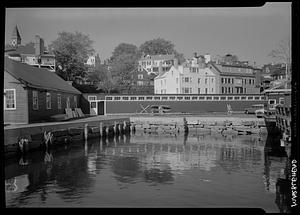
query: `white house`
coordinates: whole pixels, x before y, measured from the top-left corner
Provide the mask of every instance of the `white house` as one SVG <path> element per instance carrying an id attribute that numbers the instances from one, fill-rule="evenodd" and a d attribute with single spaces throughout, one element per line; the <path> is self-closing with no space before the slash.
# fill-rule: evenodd
<path id="1" fill-rule="evenodd" d="M 214 94 L 218 93 L 217 75 L 209 68 L 207 67 L 201 62 L 194 58 L 193 60 L 189 60 L 182 65 L 177 66 L 173 66 L 167 71 L 162 71 L 161 68 L 159 74 L 154 80 L 154 93 L 157 94 Z"/>

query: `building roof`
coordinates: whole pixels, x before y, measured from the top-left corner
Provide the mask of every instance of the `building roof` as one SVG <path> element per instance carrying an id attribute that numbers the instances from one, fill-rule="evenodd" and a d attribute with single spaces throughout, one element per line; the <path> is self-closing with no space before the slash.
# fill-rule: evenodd
<path id="1" fill-rule="evenodd" d="M 5 64 L 4 70 L 22 83 L 26 84 L 29 87 L 49 90 L 60 91 L 68 93 L 80 94 L 82 93 L 65 81 L 56 74 L 45 69 L 34 67 L 27 64 L 12 60 L 6 57 L 5 56 L 4 66 Z"/>
<path id="2" fill-rule="evenodd" d="M 150 60 L 148 59 L 155 60 L 171 60 L 175 58 L 175 55 L 173 54 L 169 55 L 147 55 L 143 57 L 142 56 L 140 60 Z"/>
<path id="3" fill-rule="evenodd" d="M 223 72 L 221 68 L 220 70 L 220 67 L 214 63 L 210 62 L 209 65 L 213 65 L 211 66 L 221 74 L 219 75 L 223 75 L 238 76 L 245 76 L 252 77 L 256 75 L 242 72 L 238 73 L 228 72 Z M 219 66 L 223 66 L 225 65 L 221 65 Z"/>

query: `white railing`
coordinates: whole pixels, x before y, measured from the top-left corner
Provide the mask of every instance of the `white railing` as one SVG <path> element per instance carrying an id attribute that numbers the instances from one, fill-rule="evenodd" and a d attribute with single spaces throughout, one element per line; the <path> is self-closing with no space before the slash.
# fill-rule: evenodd
<path id="1" fill-rule="evenodd" d="M 251 94 L 247 95 L 243 94 L 239 95 L 224 95 L 220 94 L 216 95 L 186 95 L 182 94 L 184 95 L 159 95 L 161 96 L 155 95 L 113 95 L 105 96 L 105 100 L 108 101 L 126 101 L 130 102 L 135 101 L 264 101 L 266 100 L 265 96 L 256 94 L 251 95 Z"/>

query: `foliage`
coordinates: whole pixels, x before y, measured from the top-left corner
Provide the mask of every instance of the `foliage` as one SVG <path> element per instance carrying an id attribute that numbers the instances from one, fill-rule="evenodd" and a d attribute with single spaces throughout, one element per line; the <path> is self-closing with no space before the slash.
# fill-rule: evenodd
<path id="1" fill-rule="evenodd" d="M 291 61 L 291 42 L 289 37 L 287 37 L 280 41 L 280 42 L 277 47 L 270 52 L 269 56 L 271 57 L 279 63 L 284 63 L 286 66 L 286 71 L 287 75 L 290 75 Z"/>
<path id="2" fill-rule="evenodd" d="M 131 82 L 131 72 L 136 68 L 137 68 L 139 56 L 138 53 L 138 49 L 135 45 L 131 44 L 120 43 L 115 49 L 114 48 L 113 54 L 110 60 L 111 71 L 112 79 L 116 87 L 117 86 L 118 86 L 118 90 L 123 91 L 128 91 L 130 90 Z"/>
<path id="3" fill-rule="evenodd" d="M 97 89 L 98 90 L 102 90 L 105 92 L 109 93 L 116 88 L 115 83 L 115 82 L 112 78 L 108 69 L 105 65 L 101 65 L 99 64 L 95 68 L 89 69 L 92 71 L 89 71 L 88 75 L 88 79 L 93 81 L 95 82 L 95 86 Z"/>
<path id="4" fill-rule="evenodd" d="M 93 41 L 89 37 L 88 35 L 85 35 L 79 32 L 71 33 L 62 31 L 58 34 L 58 38 L 49 45 L 49 49 L 54 53 L 56 60 L 56 73 L 66 80 L 74 80 L 75 77 L 84 77 L 86 69 L 87 69 L 84 63 L 88 60 L 88 55 L 94 53 L 92 46 Z"/>
<path id="5" fill-rule="evenodd" d="M 174 54 L 175 56 L 178 60 L 179 64 L 183 63 L 185 60 L 183 54 L 179 53 L 175 50 L 175 45 L 170 41 L 168 41 L 162 38 L 156 38 L 158 39 L 154 39 L 144 42 L 139 48 L 139 52 L 146 55 L 159 55 L 157 54 L 167 55 Z"/>

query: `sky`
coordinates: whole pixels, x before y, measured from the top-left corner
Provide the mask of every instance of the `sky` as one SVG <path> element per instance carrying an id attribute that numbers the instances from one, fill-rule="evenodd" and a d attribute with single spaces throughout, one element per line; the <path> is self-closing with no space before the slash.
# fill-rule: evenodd
<path id="1" fill-rule="evenodd" d="M 44 39 L 47 46 L 58 37 L 58 33 L 63 31 L 72 32 L 78 31 L 87 35 L 94 41 L 92 45 L 102 60 L 109 58 L 117 45 L 121 43 L 130 43 L 139 46 L 146 41 L 160 37 L 170 41 L 175 45 L 175 49 L 187 58 L 192 58 L 194 51 L 199 54 L 224 55 L 228 53 L 236 55 L 242 60 L 251 62 L 255 61 L 257 65 L 262 65 L 273 61 L 268 55 L 284 38 L 291 36 L 291 2 L 270 2 L 261 7 L 237 8 L 203 8 L 199 7 L 187 8 L 6 8 L 5 29 L 5 43 L 9 43 L 13 28 L 17 25 L 21 36 L 23 45 L 34 40 L 36 34 Z"/>

